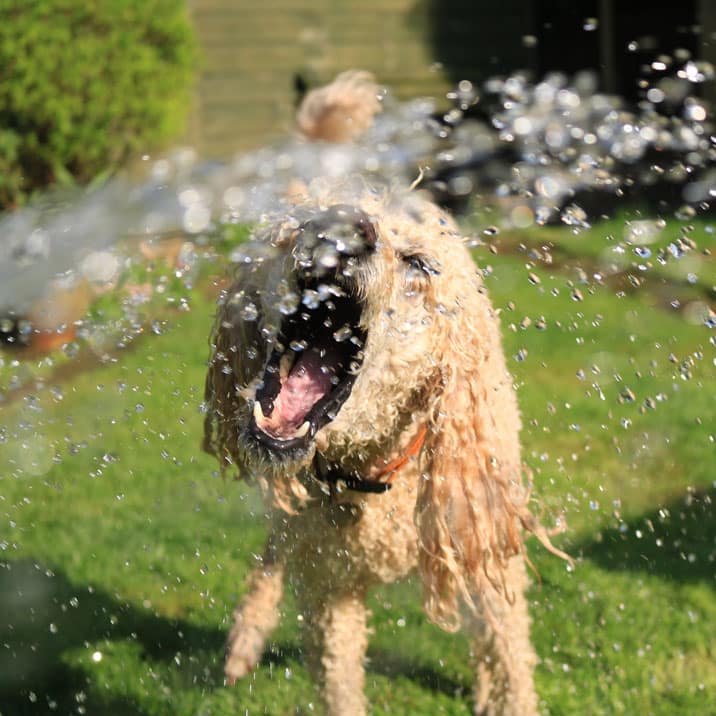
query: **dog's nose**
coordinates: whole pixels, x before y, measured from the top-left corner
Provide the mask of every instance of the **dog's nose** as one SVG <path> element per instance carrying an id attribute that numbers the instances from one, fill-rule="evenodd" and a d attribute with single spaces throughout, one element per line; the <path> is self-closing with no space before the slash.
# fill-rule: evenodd
<path id="1" fill-rule="evenodd" d="M 296 242 L 295 255 L 298 265 L 306 271 L 319 274 L 342 267 L 352 258 L 361 258 L 373 252 L 377 242 L 377 235 L 375 227 L 364 211 L 349 205 L 339 204 L 332 206 L 325 211 L 315 215 L 300 226 Z"/>

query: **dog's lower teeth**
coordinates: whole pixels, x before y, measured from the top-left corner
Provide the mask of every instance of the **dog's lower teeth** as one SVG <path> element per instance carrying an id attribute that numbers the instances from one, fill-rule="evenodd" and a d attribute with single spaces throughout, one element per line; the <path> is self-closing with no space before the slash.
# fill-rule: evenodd
<path id="1" fill-rule="evenodd" d="M 288 377 L 289 373 L 294 361 L 295 353 L 286 353 L 281 357 L 280 364 L 280 377 L 283 381 Z"/>
<path id="2" fill-rule="evenodd" d="M 307 435 L 310 429 L 310 425 L 309 421 L 305 421 L 297 431 L 294 437 L 301 438 Z"/>

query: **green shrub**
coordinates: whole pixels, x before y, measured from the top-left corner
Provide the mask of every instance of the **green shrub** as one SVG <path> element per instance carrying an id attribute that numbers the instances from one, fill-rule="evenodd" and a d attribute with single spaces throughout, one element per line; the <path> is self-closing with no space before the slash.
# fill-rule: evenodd
<path id="1" fill-rule="evenodd" d="M 155 149 L 182 130 L 189 103 L 194 51 L 193 32 L 183 0 L 0 0 L 0 207 L 18 205 L 34 190 L 58 182 L 87 182 L 100 173 L 112 170 L 134 152 Z"/>

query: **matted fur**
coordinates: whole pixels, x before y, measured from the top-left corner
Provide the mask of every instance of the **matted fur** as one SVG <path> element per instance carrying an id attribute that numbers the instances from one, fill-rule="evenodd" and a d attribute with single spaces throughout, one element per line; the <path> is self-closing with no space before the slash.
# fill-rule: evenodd
<path id="1" fill-rule="evenodd" d="M 476 667 L 476 711 L 527 716 L 537 712 L 531 672 L 535 659 L 528 637 L 523 536 L 527 529 L 553 550 L 529 507 L 529 487 L 523 483 L 518 434 L 520 423 L 515 394 L 502 352 L 498 320 L 463 238 L 450 218 L 431 203 L 415 195 L 391 197 L 366 190 L 349 199 L 369 217 L 377 233 L 377 247 L 354 274 L 363 303 L 362 326 L 367 332 L 364 360 L 352 392 L 333 422 L 322 428 L 307 453 L 279 460 L 257 448 L 245 435 L 257 383 L 270 350 L 266 340 L 281 320 L 279 305 L 291 292 L 295 227 L 311 216 L 348 199 L 332 195 L 291 209 L 248 247 L 233 286 L 223 296 L 211 340 L 213 349 L 207 377 L 205 449 L 217 455 L 223 468 L 258 482 L 274 515 L 268 561 L 253 574 L 251 590 L 239 607 L 228 650 L 227 676 L 241 678 L 260 659 L 260 648 L 276 620 L 270 615 L 254 616 L 262 594 L 272 594 L 265 608 L 273 613 L 280 597 L 277 586 L 288 573 L 306 610 L 306 644 L 324 653 L 307 657 L 330 713 L 360 714 L 365 706 L 363 693 L 347 695 L 345 690 L 362 691 L 363 647 L 350 649 L 330 640 L 346 632 L 346 624 L 364 624 L 366 617 L 362 599 L 369 584 L 394 581 L 418 566 L 428 617 L 448 631 L 465 624 L 472 633 Z M 371 480 L 386 462 L 400 455 L 424 426 L 428 435 L 420 455 L 398 473 L 391 490 L 383 494 L 327 491 L 310 469 L 316 449 L 329 462 Z M 408 256 L 419 256 L 429 271 L 412 267 Z M 356 640 L 362 645 L 365 627 L 353 626 Z M 252 636 L 250 649 L 239 635 L 248 629 Z"/>

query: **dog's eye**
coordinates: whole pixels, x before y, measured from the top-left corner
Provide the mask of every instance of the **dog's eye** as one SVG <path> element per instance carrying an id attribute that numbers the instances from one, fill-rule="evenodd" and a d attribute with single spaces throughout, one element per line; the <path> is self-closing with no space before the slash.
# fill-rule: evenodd
<path id="1" fill-rule="evenodd" d="M 439 264 L 433 260 L 421 254 L 402 254 L 401 258 L 403 261 L 411 271 L 418 272 L 428 277 L 436 276 L 440 274 Z"/>

